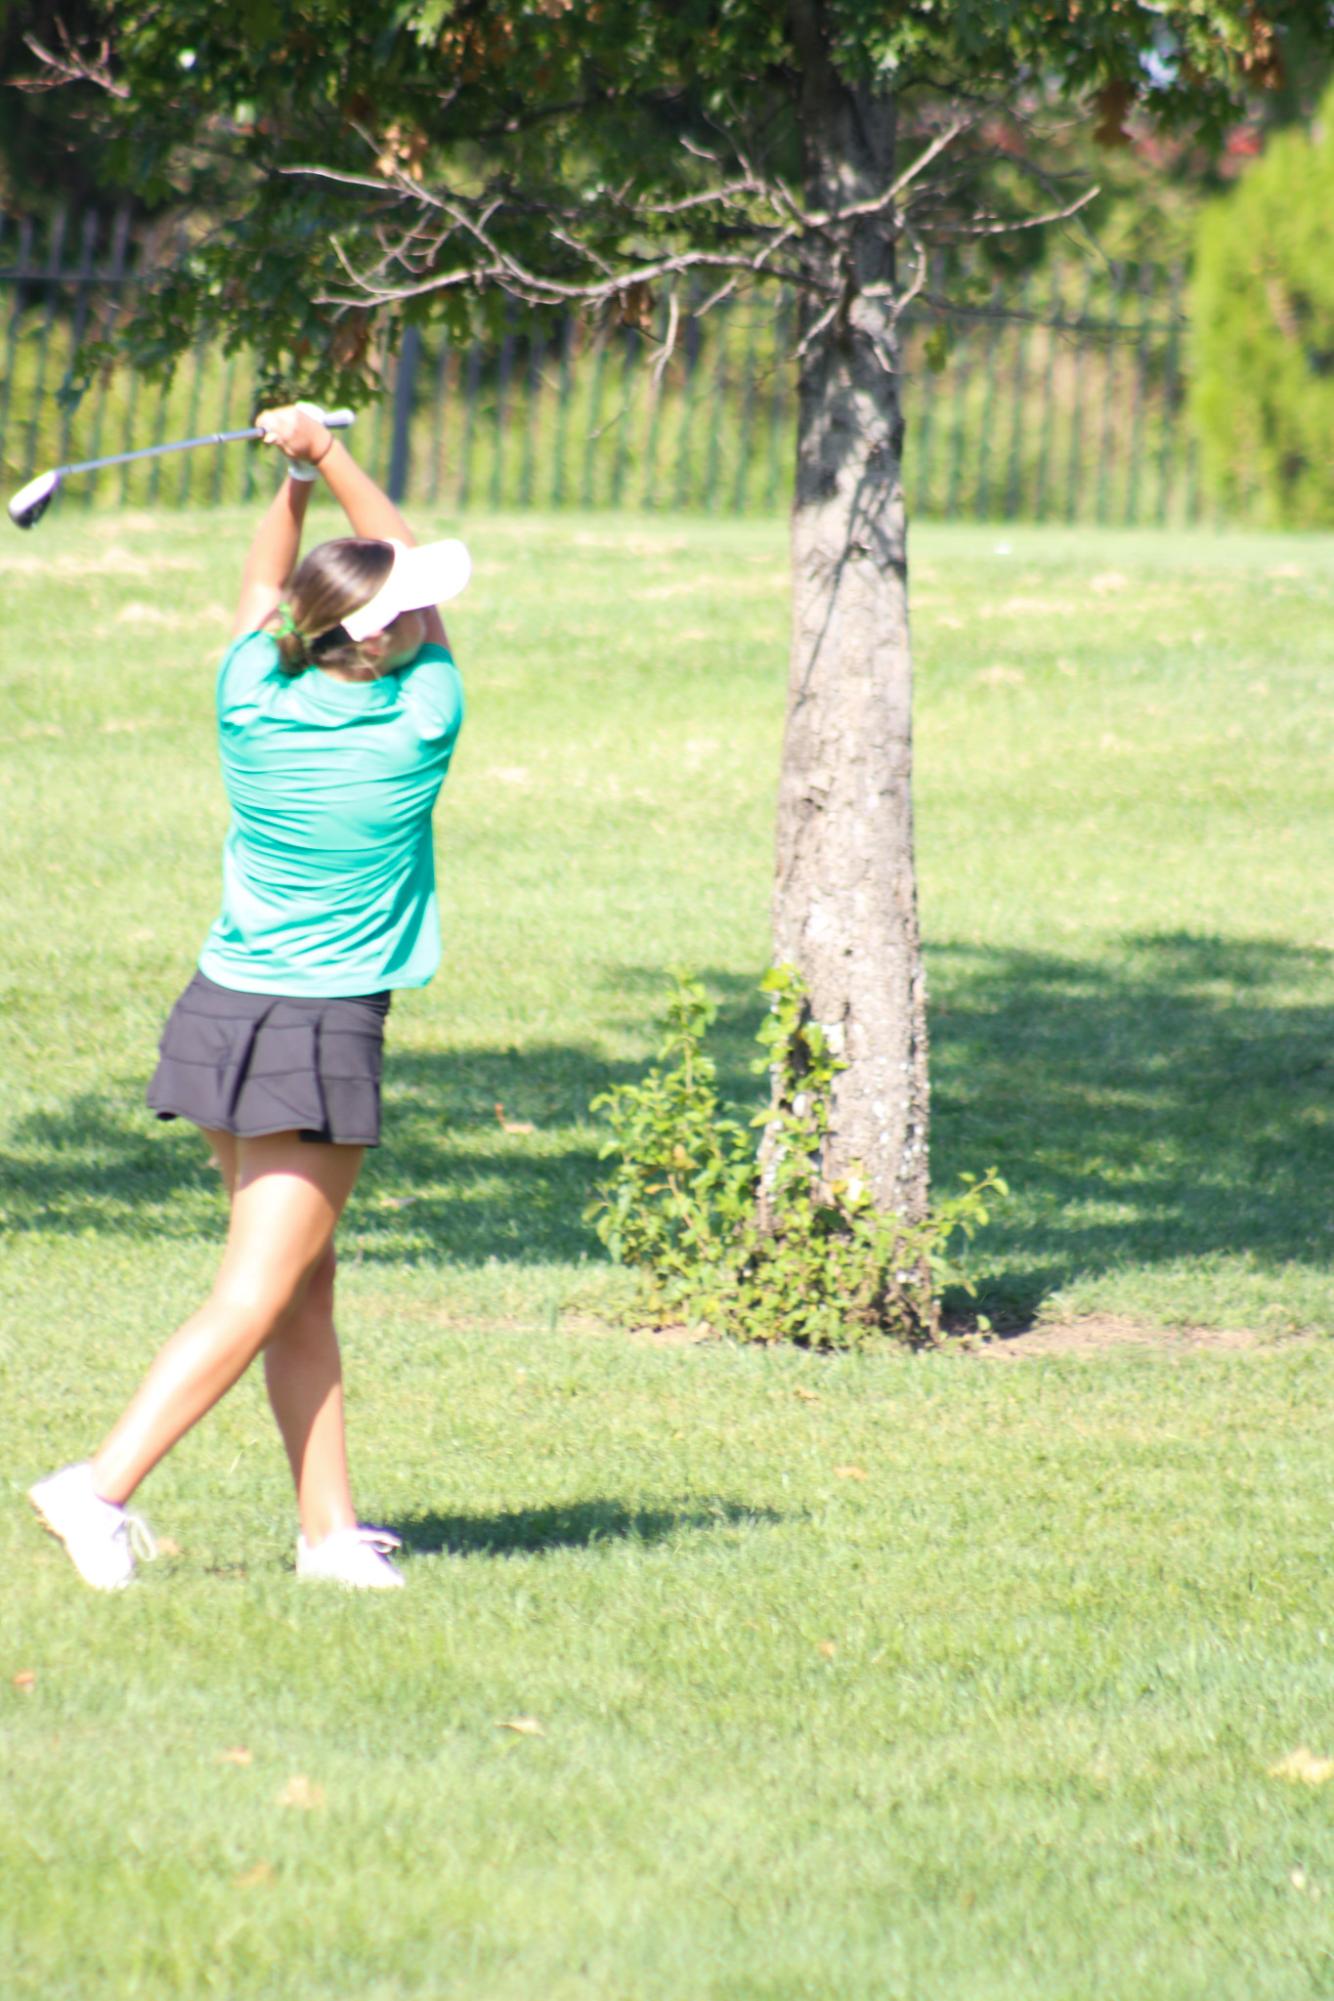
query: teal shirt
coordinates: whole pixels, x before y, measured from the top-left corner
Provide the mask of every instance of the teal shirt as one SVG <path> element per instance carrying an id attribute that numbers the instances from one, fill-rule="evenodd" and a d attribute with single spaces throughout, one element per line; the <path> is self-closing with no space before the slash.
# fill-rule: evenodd
<path id="1" fill-rule="evenodd" d="M 440 945 L 431 830 L 431 811 L 450 762 L 463 714 L 462 681 L 447 650 L 427 643 L 408 666 L 370 682 L 340 681 L 314 667 L 293 678 L 282 670 L 276 644 L 268 634 L 256 631 L 240 639 L 224 657 L 217 684 L 219 743 L 224 782 L 234 816 L 224 846 L 222 908 L 200 955 L 199 968 L 218 985 L 244 991 L 336 998 L 427 984 L 439 963 Z"/>

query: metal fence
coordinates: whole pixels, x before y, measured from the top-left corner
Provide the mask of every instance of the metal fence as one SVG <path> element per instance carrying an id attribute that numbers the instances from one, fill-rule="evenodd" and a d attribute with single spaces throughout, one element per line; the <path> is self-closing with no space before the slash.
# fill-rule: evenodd
<path id="1" fill-rule="evenodd" d="M 775 292 L 683 319 L 677 349 L 665 370 L 652 369 L 655 341 L 630 328 L 598 328 L 574 318 L 546 331 L 516 311 L 495 338 L 459 344 L 410 327 L 395 358 L 384 354 L 358 430 L 359 452 L 396 494 L 444 510 L 514 507 L 772 513 L 789 503 L 795 442 L 795 303 Z M 1049 270 L 948 314 L 912 307 L 902 325 L 907 500 L 917 516 L 1132 524 L 1194 522 L 1204 509 L 1185 404 L 1183 274 L 1144 266 Z M 148 382 L 114 356 L 117 326 L 135 290 L 167 247 L 151 234 L 136 239 L 125 210 L 109 215 L 0 218 L 0 473 L 13 486 L 50 465 L 249 422 L 259 379 L 254 356 L 201 346 L 162 381 Z M 235 447 L 110 470 L 70 489 L 86 503 L 173 505 L 246 500 L 262 475 L 256 453 Z M 81 341 L 109 342 L 113 358 L 74 401 L 71 370 Z"/>

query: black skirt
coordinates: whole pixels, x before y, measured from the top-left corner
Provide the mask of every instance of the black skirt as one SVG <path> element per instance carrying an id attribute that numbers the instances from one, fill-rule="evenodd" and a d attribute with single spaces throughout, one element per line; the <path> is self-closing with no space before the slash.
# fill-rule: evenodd
<path id="1" fill-rule="evenodd" d="M 159 1045 L 159 1061 L 147 1091 L 147 1104 L 161 1119 L 186 1118 L 202 1128 L 253 1137 L 294 1130 L 306 1141 L 376 1146 L 380 1138 L 380 1080 L 384 1025 L 392 995 L 388 992 L 352 998 L 315 998 L 232 991 L 197 972 L 169 1015 Z"/>

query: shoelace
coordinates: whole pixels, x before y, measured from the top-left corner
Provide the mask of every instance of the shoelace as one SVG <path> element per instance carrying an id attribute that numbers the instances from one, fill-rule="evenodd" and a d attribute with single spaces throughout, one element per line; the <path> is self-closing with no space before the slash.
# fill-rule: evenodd
<path id="1" fill-rule="evenodd" d="M 157 1559 L 158 1551 L 155 1539 L 145 1520 L 139 1515 L 124 1511 L 116 1533 L 125 1535 L 131 1552 L 137 1560 L 150 1561 Z"/>
<path id="2" fill-rule="evenodd" d="M 359 1525 L 349 1533 L 358 1541 L 372 1548 L 380 1554 L 386 1556 L 393 1550 L 402 1547 L 402 1540 L 391 1532 L 381 1528 Z"/>

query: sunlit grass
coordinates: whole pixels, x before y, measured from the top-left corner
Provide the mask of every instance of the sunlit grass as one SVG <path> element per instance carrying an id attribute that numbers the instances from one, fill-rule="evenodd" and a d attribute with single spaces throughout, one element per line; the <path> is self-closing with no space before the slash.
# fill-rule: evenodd
<path id="1" fill-rule="evenodd" d="M 1319 540 L 924 530 L 913 540 L 920 880 L 931 989 L 937 1180 L 998 1164 L 1015 1196 L 978 1251 L 984 1308 L 1008 1322 L 1099 1309 L 1162 1324 L 1329 1325 L 1328 1218 L 1320 1165 L 1328 1112 L 1330 814 L 1327 808 L 1334 560 Z M 763 966 L 785 664 L 784 547 L 776 526 L 503 517 L 474 524 L 479 580 L 452 617 L 469 687 L 470 717 L 438 820 L 446 963 L 432 989 L 399 998 L 391 1023 L 389 1147 L 372 1162 L 348 1230 L 366 1258 L 425 1257 L 450 1285 L 491 1257 L 534 1271 L 577 1271 L 586 1303 L 618 1292 L 580 1212 L 595 1158 L 588 1100 L 650 1054 L 670 964 L 699 967 L 722 1006 L 719 1046 L 731 1090 L 746 1096 Z M 186 1133 L 153 1128 L 138 1105 L 161 1016 L 185 977 L 214 907 L 223 812 L 208 723 L 210 683 L 246 518 L 227 513 L 168 520 L 51 518 L 3 555 L 9 596 L 3 992 L 16 1063 L 1 1085 L 14 1171 L 4 1200 L 15 1222 L 42 1211 L 44 1243 L 105 1221 L 114 1234 L 196 1232 L 210 1204 Z"/>
<path id="2" fill-rule="evenodd" d="M 296 1587 L 287 1478 L 258 1383 L 246 1382 L 152 1478 L 142 1504 L 176 1551 L 121 1600 L 86 1594 L 21 1503 L 29 1479 L 91 1446 L 162 1336 L 207 1283 L 222 1231 L 217 1188 L 188 1132 L 153 1126 L 140 1106 L 158 1027 L 213 913 L 223 818 L 208 721 L 213 667 L 247 524 L 242 516 L 50 518 L 1 554 L 6 600 L 0 968 L 8 1051 L 0 1083 L 0 1433 L 4 1446 L 0 1988 L 17 1995 L 454 1996 L 494 2001 L 935 1995 L 961 2001 L 1311 1997 L 1329 1983 L 1330 1789 L 1270 1775 L 1292 1750 L 1329 1756 L 1330 1347 L 1285 1335 L 1329 1330 L 1327 719 L 1334 561 L 1321 542 L 935 531 L 914 537 L 919 862 L 932 992 L 936 1176 L 997 1163 L 1016 1192 L 978 1249 L 981 1304 L 1010 1326 L 1097 1312 L 1148 1325 L 1255 1329 L 1259 1345 L 1214 1352 L 1175 1345 L 1053 1360 L 815 1356 L 648 1344 L 616 1328 L 626 1286 L 580 1218 L 597 1152 L 588 1099 L 645 1062 L 670 963 L 698 966 L 721 1004 L 719 1051 L 732 1090 L 752 1092 L 785 666 L 784 545 L 777 526 L 502 518 L 469 524 L 478 582 L 452 618 L 472 709 L 439 818 L 446 966 L 392 1012 L 387 1129 L 344 1227 L 343 1318 L 359 1502 L 406 1536 L 410 1590 L 373 1606 Z"/>

